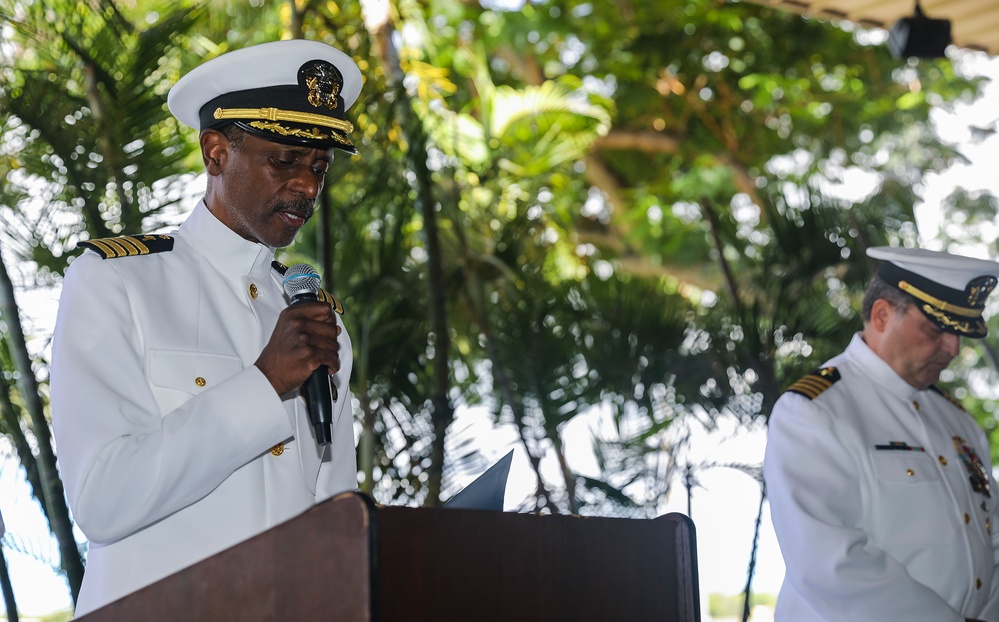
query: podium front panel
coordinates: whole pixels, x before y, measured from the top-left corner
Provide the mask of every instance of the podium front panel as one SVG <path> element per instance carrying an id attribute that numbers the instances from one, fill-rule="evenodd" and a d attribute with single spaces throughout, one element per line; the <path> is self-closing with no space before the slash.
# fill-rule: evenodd
<path id="1" fill-rule="evenodd" d="M 674 514 L 652 520 L 615 519 L 552 515 L 548 516 L 464 510 L 383 507 L 378 510 L 378 588 L 381 622 L 463 620 L 656 620 L 670 622 L 695 622 L 699 617 L 693 526 L 685 516 Z"/>
<path id="2" fill-rule="evenodd" d="M 80 618 L 83 622 L 158 621 L 210 622 L 333 621 L 341 622 L 554 621 L 602 620 L 700 622 L 694 532 L 690 519 L 676 513 L 650 520 L 550 516 L 450 509 L 378 507 L 365 495 L 349 493 L 319 505 L 289 521 Z"/>

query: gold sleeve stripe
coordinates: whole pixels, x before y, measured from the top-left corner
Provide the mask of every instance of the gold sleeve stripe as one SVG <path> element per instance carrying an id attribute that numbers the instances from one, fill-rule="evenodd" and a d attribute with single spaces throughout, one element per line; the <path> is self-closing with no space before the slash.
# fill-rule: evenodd
<path id="1" fill-rule="evenodd" d="M 331 305 L 336 313 L 343 316 L 344 311 L 342 305 L 339 300 L 323 289 L 320 289 L 318 299 Z"/>
<path id="2" fill-rule="evenodd" d="M 808 386 L 800 381 L 789 387 L 788 391 L 800 394 L 812 399 L 813 399 L 828 389 L 828 386 L 821 387 L 813 386 Z"/>
<path id="3" fill-rule="evenodd" d="M 116 256 L 120 256 L 122 257 L 132 255 L 137 253 L 127 247 L 118 239 L 108 239 L 104 242 L 111 247 L 116 251 Z"/>
<path id="4" fill-rule="evenodd" d="M 97 253 L 104 259 L 145 255 L 172 250 L 174 241 L 171 236 L 156 234 L 154 235 L 130 236 L 121 236 L 114 238 L 106 238 L 83 241 L 78 244 L 79 247 L 89 248 Z"/>
<path id="5" fill-rule="evenodd" d="M 102 240 L 90 240 L 87 244 L 95 245 L 98 248 L 94 250 L 99 250 L 102 255 L 106 258 L 113 258 L 118 256 L 118 255 L 114 248 L 107 244 Z"/>
<path id="6" fill-rule="evenodd" d="M 123 236 L 121 239 L 122 242 L 131 245 L 135 249 L 138 254 L 149 254 L 150 252 L 149 248 L 144 244 L 140 241 L 134 237 L 130 236 Z"/>
<path id="7" fill-rule="evenodd" d="M 841 379 L 840 373 L 833 367 L 828 367 L 814 371 L 798 380 L 789 387 L 787 391 L 799 394 L 809 399 L 814 399 L 830 388 L 836 382 Z"/>
<path id="8" fill-rule="evenodd" d="M 815 378 L 807 377 L 799 380 L 792 386 L 793 388 L 804 389 L 820 393 L 831 386 L 830 382 Z"/>

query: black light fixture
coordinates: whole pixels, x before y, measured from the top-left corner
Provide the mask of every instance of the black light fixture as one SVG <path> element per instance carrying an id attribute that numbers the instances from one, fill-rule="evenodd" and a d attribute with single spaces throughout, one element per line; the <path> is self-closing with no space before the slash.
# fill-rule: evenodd
<path id="1" fill-rule="evenodd" d="M 910 57 L 925 58 L 940 58 L 945 56 L 945 49 L 951 42 L 951 21 L 946 19 L 933 19 L 925 16 L 917 0 L 915 7 L 915 14 L 911 17 L 899 19 L 890 30 L 888 41 L 889 51 L 897 58 L 906 58 Z"/>

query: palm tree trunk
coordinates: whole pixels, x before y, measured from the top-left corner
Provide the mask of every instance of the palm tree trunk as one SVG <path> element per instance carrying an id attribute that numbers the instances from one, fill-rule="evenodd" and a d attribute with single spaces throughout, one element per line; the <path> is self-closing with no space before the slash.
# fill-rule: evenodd
<path id="1" fill-rule="evenodd" d="M 307 7 L 300 10 L 297 5 L 298 4 L 297 0 L 288 0 L 287 3 L 290 9 L 291 18 L 289 26 L 291 37 L 295 39 L 304 39 L 304 17 Z"/>
<path id="2" fill-rule="evenodd" d="M 429 473 L 428 498 L 433 506 L 439 504 L 444 460 L 445 435 L 448 427 L 454 419 L 454 410 L 448 395 L 450 384 L 449 364 L 450 342 L 444 291 L 443 264 L 431 178 L 426 159 L 426 137 L 418 120 L 409 115 L 410 166 L 416 174 L 417 192 L 417 201 L 423 217 L 423 229 L 428 253 L 430 325 L 434 341 L 433 376 L 434 384 L 432 421 L 434 432 Z M 399 83 L 400 98 L 405 96 Z"/>
<path id="3" fill-rule="evenodd" d="M 440 244 L 435 199 L 430 171 L 427 165 L 426 136 L 422 125 L 409 105 L 403 82 L 404 75 L 392 37 L 394 29 L 391 19 L 391 3 L 384 3 L 383 12 L 374 13 L 376 3 L 362 2 L 366 25 L 375 40 L 381 63 L 389 78 L 390 88 L 395 91 L 396 101 L 400 103 L 400 115 L 408 143 L 408 163 L 415 177 L 416 202 L 423 218 L 423 231 L 428 258 L 430 333 L 428 340 L 433 347 L 433 388 L 431 420 L 434 432 L 431 449 L 431 463 L 428 469 L 427 505 L 439 505 L 443 471 L 445 439 L 447 429 L 454 417 L 453 406 L 448 395 L 450 384 L 449 362 L 450 342 L 444 293 L 443 262 Z"/>
<path id="4" fill-rule="evenodd" d="M 121 218 L 127 231 L 138 231 L 142 219 L 125 188 L 125 181 L 129 178 L 124 171 L 122 153 L 111 126 L 111 120 L 97 80 L 95 67 L 91 59 L 84 57 L 87 100 L 101 135 L 99 141 L 107 170 L 108 180 L 114 184 L 121 206 Z"/>
<path id="5" fill-rule="evenodd" d="M 748 622 L 751 613 L 750 602 L 752 591 L 752 582 L 754 577 L 757 558 L 762 517 L 766 495 L 766 489 L 765 484 L 761 483 L 761 497 L 758 510 L 758 514 L 755 523 L 753 541 L 747 575 L 747 581 L 744 590 L 743 622 Z"/>
<path id="6" fill-rule="evenodd" d="M 358 443 L 358 467 L 363 474 L 363 479 L 360 489 L 364 492 L 372 495 L 374 488 L 374 477 L 375 443 L 376 436 L 375 429 L 376 413 L 373 407 L 371 393 L 372 388 L 369 379 L 369 365 L 370 323 L 367 318 L 362 321 L 360 340 L 357 350 L 359 355 L 354 368 L 357 375 L 358 398 L 360 402 L 362 414 L 362 431 Z"/>
<path id="7" fill-rule="evenodd" d="M 31 445 L 21 427 L 21 410 L 13 404 L 11 397 L 11 387 L 7 380 L 0 375 L 0 433 L 5 433 L 11 443 L 14 447 L 19 461 L 25 472 L 25 477 L 35 497 L 44 508 L 45 502 L 45 493 L 38 471 L 37 461 L 31 449 Z"/>
<path id="8" fill-rule="evenodd" d="M 0 312 L 7 325 L 7 338 L 18 376 L 18 387 L 22 401 L 28 414 L 30 427 L 37 443 L 37 466 L 44 496 L 40 501 L 49 523 L 50 528 L 59 543 L 62 567 L 66 575 L 74 602 L 78 595 L 84 572 L 84 565 L 75 539 L 62 484 L 58 476 L 50 429 L 44 413 L 44 408 L 26 344 L 15 298 L 13 286 L 0 251 Z"/>
<path id="9" fill-rule="evenodd" d="M 541 456 L 535 455 L 528 440 L 529 430 L 526 421 L 523 402 L 516 394 L 512 387 L 502 359 L 492 341 L 487 328 L 486 348 L 487 354 L 493 363 L 493 372 L 495 381 L 511 410 L 517 431 L 535 475 L 537 483 L 535 491 L 536 507 L 547 507 L 553 514 L 560 513 L 551 496 L 551 492 L 545 483 L 541 473 Z"/>
<path id="10" fill-rule="evenodd" d="M 320 194 L 317 203 L 316 214 L 317 218 L 316 227 L 316 256 L 319 260 L 319 274 L 325 275 L 326 281 L 326 289 L 333 291 L 331 281 L 333 277 L 333 237 L 330 233 L 332 226 L 332 199 L 330 195 L 331 186 L 327 183 Z M 287 5 L 291 15 L 291 23 L 287 26 L 292 39 L 305 39 L 305 18 L 307 14 L 315 9 L 315 2 L 307 2 L 300 9 L 298 0 L 288 0 Z"/>
<path id="11" fill-rule="evenodd" d="M 568 464 L 563 443 L 557 427 L 554 427 L 548 434 L 549 439 L 553 442 L 553 449 L 557 457 L 566 487 L 566 496 L 569 514 L 576 514 L 578 511 L 578 505 L 576 495 L 576 478 Z"/>
<path id="12" fill-rule="evenodd" d="M 17 607 L 6 560 L 1 545 L 0 548 L 0 587 L 2 590 L 5 606 L 7 622 L 18 622 L 19 619 L 17 611 Z"/>
<path id="13" fill-rule="evenodd" d="M 468 272 L 462 291 L 468 307 L 471 311 L 473 322 L 477 325 L 481 335 L 485 338 L 484 345 L 486 356 L 492 363 L 492 371 L 495 384 L 503 400 L 511 409 L 515 426 L 536 478 L 535 500 L 536 508 L 546 507 L 556 514 L 558 510 L 551 498 L 551 493 L 545 483 L 540 470 L 541 457 L 535 455 L 527 441 L 527 431 L 523 402 L 513 389 L 504 358 L 496 344 L 489 315 L 486 310 L 485 298 L 480 280 L 474 270 Z M 463 229 L 456 224 L 455 232 L 461 245 L 463 254 L 468 264 L 468 247 Z"/>

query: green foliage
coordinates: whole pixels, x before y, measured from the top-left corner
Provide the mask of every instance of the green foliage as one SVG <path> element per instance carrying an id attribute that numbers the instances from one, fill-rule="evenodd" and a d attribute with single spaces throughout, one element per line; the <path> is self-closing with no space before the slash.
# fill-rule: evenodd
<path id="1" fill-rule="evenodd" d="M 70 622 L 73 618 L 73 612 L 70 608 L 66 610 L 55 612 L 37 617 L 30 618 L 35 622 Z M 0 620 L 9 620 L 8 616 L 5 614 L 0 614 Z"/>
<path id="2" fill-rule="evenodd" d="M 417 504 L 425 501 L 437 443 L 448 447 L 443 480 L 482 465 L 482 440 L 473 428 L 450 429 L 446 439 L 434 438 L 434 362 L 446 355 L 451 370 L 447 400 L 458 406 L 480 406 L 515 436 L 537 473 L 538 493 L 523 508 L 610 515 L 653 515 L 661 508 L 676 468 L 686 468 L 677 422 L 693 416 L 709 428 L 722 416 L 759 424 L 784 387 L 843 347 L 858 327 L 857 302 L 870 270 L 863 251 L 871 245 L 919 243 L 914 211 L 927 175 L 963 160 L 960 151 L 933 131 L 930 112 L 978 97 L 981 80 L 963 76 L 950 61 L 898 63 L 865 32 L 748 3 L 710 0 L 609 3 L 543 0 L 505 11 L 457 0 L 401 1 L 389 5 L 390 31 L 368 32 L 359 3 L 208 3 L 177 7 L 163 0 L 125 3 L 53 1 L 2 5 L 20 54 L 0 70 L 1 216 L 19 258 L 37 261 L 42 277 L 57 281 L 76 239 L 118 231 L 156 228 L 170 220 L 200 162 L 195 132 L 174 122 L 164 104 L 168 87 L 188 68 L 229 49 L 298 34 L 335 45 L 354 57 L 365 76 L 364 89 L 351 111 L 360 156 L 334 160 L 319 213 L 282 259 L 320 264 L 328 287 L 343 301 L 355 360 L 352 390 L 360 405 L 362 487 L 382 502 Z M 577 418 L 599 408 L 611 431 L 591 441 L 602 472 L 579 475 L 566 462 L 565 429 Z M 992 195 L 957 191 L 946 202 L 944 241 L 964 242 L 969 228 L 993 221 L 998 207 Z M 990 339 L 963 358 L 953 381 L 995 364 Z M 435 294 L 445 301 L 450 350 L 430 326 Z M 441 249 L 431 258 L 422 201 L 429 198 Z M 967 400 L 992 434 L 996 428 L 991 400 Z M 542 477 L 541 461 L 555 459 L 560 475 Z M 432 282 L 427 266 L 440 259 L 443 282 Z M 858 175 L 870 180 L 869 190 L 850 187 Z M 431 187 L 420 186 L 424 162 Z"/>
<path id="3" fill-rule="evenodd" d="M 711 593 L 708 597 L 709 614 L 714 618 L 723 619 L 741 619 L 743 611 L 743 595 L 730 595 Z M 777 596 L 772 594 L 760 594 L 754 592 L 750 598 L 750 606 L 768 606 L 772 611 L 776 604 Z"/>
<path id="4" fill-rule="evenodd" d="M 61 273 L 77 240 L 157 228 L 181 200 L 192 145 L 184 139 L 178 124 L 166 108 L 166 92 L 192 58 L 179 41 L 200 17 L 197 9 L 181 8 L 140 30 L 122 16 L 111 3 L 54 2 L 21 4 L 4 23 L 16 36 L 11 43 L 16 60 L 4 65 L 0 117 L 4 148 L 0 152 L 0 173 L 7 181 L 0 195 L 0 203 L 17 208 L 4 212 L 5 233 L 19 257 L 37 263 L 41 275 Z"/>

